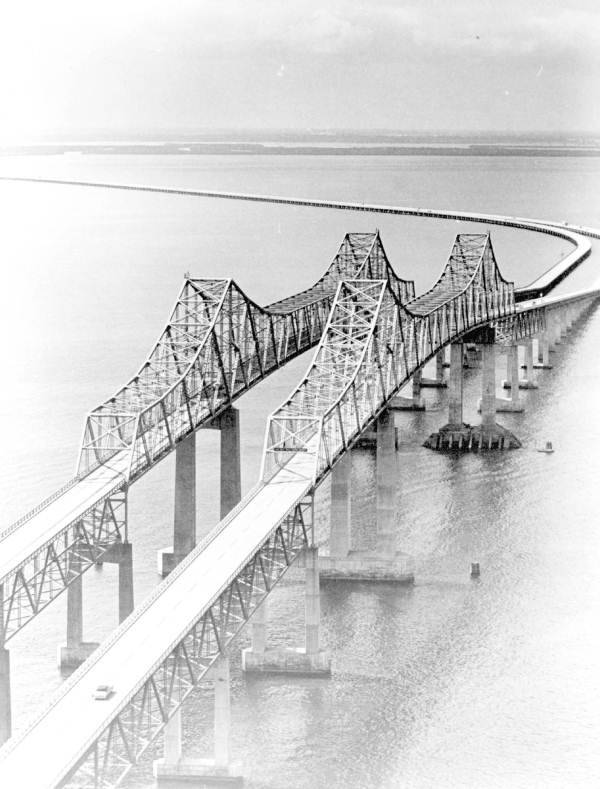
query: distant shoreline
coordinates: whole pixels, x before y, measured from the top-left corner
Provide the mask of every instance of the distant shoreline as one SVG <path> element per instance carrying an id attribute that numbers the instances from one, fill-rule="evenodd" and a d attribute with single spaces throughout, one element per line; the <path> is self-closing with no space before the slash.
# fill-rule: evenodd
<path id="1" fill-rule="evenodd" d="M 0 147 L 0 156 L 31 155 L 103 155 L 107 154 L 148 155 L 219 155 L 242 156 L 457 156 L 477 156 L 496 157 L 500 156 L 523 157 L 600 157 L 600 147 L 590 146 L 469 143 L 465 144 L 404 144 L 400 145 L 386 144 L 351 144 L 340 145 L 335 143 L 314 145 L 299 144 L 224 142 L 158 142 L 154 143 L 124 142 L 112 143 L 61 143 L 26 145 L 12 145 Z"/>

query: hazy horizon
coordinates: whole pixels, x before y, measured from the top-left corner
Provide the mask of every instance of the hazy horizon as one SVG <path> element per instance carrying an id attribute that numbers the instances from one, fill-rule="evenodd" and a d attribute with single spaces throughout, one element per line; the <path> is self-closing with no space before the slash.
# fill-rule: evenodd
<path id="1" fill-rule="evenodd" d="M 298 6 L 263 0 L 175 0 L 168 4 L 155 0 L 107 1 L 100 5 L 64 0 L 24 0 L 6 7 L 0 37 L 0 141 L 17 141 L 53 135 L 81 135 L 99 129 L 119 137 L 124 130 L 205 129 L 348 129 L 372 131 L 392 129 L 404 134 L 459 130 L 474 133 L 600 134 L 599 84 L 600 77 L 600 11 L 593 0 L 507 0 L 501 6 L 488 0 L 459 0 L 450 6 L 435 0 L 371 0 L 306 0 Z"/>

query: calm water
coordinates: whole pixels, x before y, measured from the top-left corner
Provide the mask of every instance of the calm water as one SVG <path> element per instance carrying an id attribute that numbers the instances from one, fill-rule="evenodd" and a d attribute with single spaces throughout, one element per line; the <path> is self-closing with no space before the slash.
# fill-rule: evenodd
<path id="1" fill-rule="evenodd" d="M 251 789 L 442 787 L 592 787 L 600 785 L 600 636 L 600 554 L 598 477 L 600 312 L 583 322 L 554 356 L 554 370 L 539 372 L 540 389 L 525 393 L 526 413 L 500 417 L 524 442 L 523 450 L 500 455 L 444 456 L 420 448 L 422 440 L 445 420 L 444 393 L 428 391 L 431 411 L 399 417 L 402 442 L 398 457 L 398 531 L 400 547 L 415 556 L 419 575 L 414 589 L 357 585 L 323 586 L 323 637 L 334 658 L 331 680 L 243 679 L 234 657 L 233 748 Z M 0 447 L 1 526 L 8 524 L 72 474 L 85 411 L 111 394 L 141 363 L 167 314 L 187 269 L 197 276 L 233 276 L 257 301 L 265 303 L 311 284 L 326 267 L 345 231 L 379 229 L 394 266 L 422 290 L 436 278 L 456 232 L 483 229 L 469 224 L 155 195 L 0 182 L 3 224 L 1 309 L 4 375 L 0 403 L 4 439 Z M 326 157 L 97 157 L 0 159 L 0 173 L 39 174 L 500 212 L 600 225 L 599 161 L 573 159 Z M 19 729 L 61 679 L 55 665 L 56 647 L 64 638 L 64 600 L 58 601 L 12 642 L 14 722 Z M 140 603 L 157 582 L 154 554 L 171 540 L 173 462 L 168 458 L 132 488 L 129 527 L 136 566 L 136 599 Z M 241 399 L 244 489 L 256 481 L 266 416 L 289 393 L 309 362 L 305 356 Z M 522 285 L 567 251 L 560 242 L 517 231 L 491 229 L 501 270 Z M 102 640 L 116 624 L 116 568 L 107 566 L 86 576 L 86 639 Z M 272 595 L 272 643 L 296 643 L 302 636 L 302 586 L 293 578 Z M 217 434 L 199 435 L 200 528 L 205 532 L 217 521 Z M 373 536 L 372 503 L 373 456 L 364 450 L 355 463 L 355 544 L 368 545 Z M 190 754 L 201 755 L 210 747 L 210 702 L 202 689 L 185 711 L 184 726 Z M 477 421 L 478 373 L 471 370 L 467 381 L 466 420 Z M 563 291 L 592 283 L 598 276 L 596 257 L 583 267 Z M 152 787 L 150 759 L 128 778 L 129 787 Z M 326 533 L 329 492 L 325 484 L 319 494 L 319 520 Z M 549 438 L 557 446 L 554 456 L 535 453 L 535 445 Z M 476 584 L 467 577 L 471 560 L 481 561 L 482 577 Z"/>

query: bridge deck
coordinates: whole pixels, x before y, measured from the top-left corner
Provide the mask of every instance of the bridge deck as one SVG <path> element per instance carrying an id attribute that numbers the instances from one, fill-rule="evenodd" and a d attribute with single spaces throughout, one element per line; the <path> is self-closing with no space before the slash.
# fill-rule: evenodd
<path id="1" fill-rule="evenodd" d="M 0 578 L 4 577 L 15 570 L 18 566 L 75 520 L 121 485 L 126 478 L 127 468 L 129 460 L 129 452 L 124 451 L 117 454 L 109 463 L 97 468 L 35 514 L 27 521 L 26 526 L 7 533 L 0 541 Z"/>
<path id="2" fill-rule="evenodd" d="M 286 514 L 312 487 L 313 457 L 310 453 L 299 453 L 268 484 L 249 494 L 243 507 L 230 522 L 204 549 L 195 552 L 182 572 L 167 579 L 148 606 L 144 604 L 121 627 L 105 648 L 101 648 L 78 672 L 79 681 L 66 684 L 22 738 L 17 739 L 0 766 L 0 785 L 16 789 L 20 787 L 54 787 L 65 773 L 65 767 L 70 766 L 94 739 L 96 733 L 108 724 L 118 709 L 165 654 L 189 629 L 191 623 L 208 607 L 228 581 L 255 553 Z M 107 701 L 94 701 L 91 694 L 100 683 L 113 685 L 116 693 Z"/>

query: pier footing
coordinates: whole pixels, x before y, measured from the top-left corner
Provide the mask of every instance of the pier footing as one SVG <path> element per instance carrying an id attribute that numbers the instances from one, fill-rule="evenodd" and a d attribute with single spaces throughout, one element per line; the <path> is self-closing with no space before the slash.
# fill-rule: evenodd
<path id="1" fill-rule="evenodd" d="M 59 646 L 57 658 L 59 667 L 69 669 L 79 667 L 96 649 L 100 644 L 97 642 L 80 642 L 79 644 L 71 645 L 65 645 Z"/>
<path id="2" fill-rule="evenodd" d="M 503 450 L 520 448 L 522 444 L 510 431 L 498 424 L 487 427 L 481 425 L 471 426 L 463 423 L 462 425 L 447 425 L 431 435 L 423 444 L 424 447 L 440 451 L 452 450 L 458 451 Z"/>
<path id="3" fill-rule="evenodd" d="M 375 551 L 361 550 L 352 550 L 344 557 L 332 557 L 323 553 L 319 556 L 319 574 L 321 579 L 327 581 L 360 581 L 408 584 L 414 583 L 414 572 L 410 563 L 410 558 L 406 553 L 398 552 L 391 558 L 387 555 Z"/>
<path id="4" fill-rule="evenodd" d="M 519 379 L 519 389 L 523 390 L 536 389 L 538 388 L 538 384 L 533 381 L 526 379 Z M 508 390 L 512 388 L 510 381 L 504 380 L 502 382 L 502 388 Z M 534 368 L 537 366 L 533 364 Z"/>
<path id="5" fill-rule="evenodd" d="M 426 409 L 424 402 L 420 399 L 414 399 L 413 397 L 409 397 L 397 395 L 398 396 L 393 397 L 389 403 L 389 408 L 394 411 L 425 411 Z"/>
<path id="6" fill-rule="evenodd" d="M 495 412 L 505 412 L 520 413 L 525 410 L 523 403 L 519 400 L 514 400 L 511 398 L 496 397 L 495 402 Z M 478 403 L 478 412 L 481 412 L 481 398 Z"/>
<path id="7" fill-rule="evenodd" d="M 447 388 L 447 381 L 433 378 L 423 377 L 421 380 L 421 388 Z M 443 366 L 449 366 L 448 364 Z"/>
<path id="8" fill-rule="evenodd" d="M 309 655 L 304 647 L 292 648 L 282 648 L 266 649 L 260 653 L 250 648 L 242 649 L 242 670 L 248 673 L 267 674 L 288 674 L 300 676 L 322 676 L 327 677 L 331 675 L 331 658 L 329 652 L 322 649 Z"/>
<path id="9" fill-rule="evenodd" d="M 241 765 L 235 763 L 225 766 L 218 766 L 213 759 L 187 759 L 171 763 L 167 762 L 163 759 L 157 759 L 153 765 L 154 775 L 159 786 L 163 783 L 176 784 L 187 784 L 199 787 L 209 787 L 218 786 L 243 787 L 243 777 L 241 773 Z"/>

